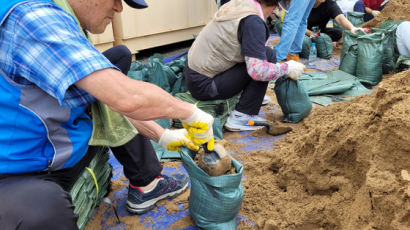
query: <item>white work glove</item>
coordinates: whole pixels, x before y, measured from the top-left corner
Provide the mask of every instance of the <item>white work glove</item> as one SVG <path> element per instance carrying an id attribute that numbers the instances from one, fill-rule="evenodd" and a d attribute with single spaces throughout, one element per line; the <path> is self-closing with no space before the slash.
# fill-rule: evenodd
<path id="1" fill-rule="evenodd" d="M 376 10 L 373 10 L 372 13 L 373 16 L 375 17 L 379 15 L 380 15 L 381 12 Z"/>
<path id="2" fill-rule="evenodd" d="M 291 60 L 286 62 L 285 62 L 288 66 L 288 73 L 286 76 L 291 79 L 295 81 L 297 81 L 303 73 L 304 71 L 305 66 L 301 63 Z"/>
<path id="3" fill-rule="evenodd" d="M 193 114 L 189 118 L 185 119 L 181 119 L 182 124 L 184 128 L 188 131 L 189 139 L 196 145 L 207 143 L 207 149 L 211 151 L 214 147 L 214 141 L 213 130 L 212 126 L 215 119 L 210 114 L 206 113 L 195 106 Z"/>
<path id="4" fill-rule="evenodd" d="M 354 27 L 349 31 L 355 34 L 355 32 L 356 34 L 358 30 L 359 32 L 359 30 L 363 32 L 364 33 L 366 33 L 366 30 L 362 28 L 358 27 Z"/>
<path id="5" fill-rule="evenodd" d="M 355 34 L 360 30 L 360 31 L 365 32 L 363 28 L 354 27 L 349 31 Z"/>
<path id="6" fill-rule="evenodd" d="M 184 146 L 191 150 L 198 151 L 199 147 L 195 145 L 192 141 L 188 139 L 188 132 L 184 129 L 179 129 L 173 130 L 165 129 L 164 133 L 161 136 L 158 142 L 158 143 L 161 147 L 165 148 L 170 151 L 180 151 L 180 146 Z"/>

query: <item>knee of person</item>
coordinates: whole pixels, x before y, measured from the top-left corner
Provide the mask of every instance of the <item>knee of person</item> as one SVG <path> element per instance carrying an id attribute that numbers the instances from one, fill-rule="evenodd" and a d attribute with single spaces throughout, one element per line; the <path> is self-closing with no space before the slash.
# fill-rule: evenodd
<path id="1" fill-rule="evenodd" d="M 132 54 L 130 50 L 124 45 L 118 45 L 117 48 L 119 53 L 121 53 L 121 56 L 126 56 L 130 58 L 130 59 L 132 58 Z"/>
<path id="2" fill-rule="evenodd" d="M 23 225 L 28 229 L 48 229 L 60 226 L 65 226 L 64 229 L 76 228 L 76 218 L 74 212 L 73 213 L 74 208 L 71 202 L 71 199 L 68 193 L 55 183 L 50 181 L 44 181 L 41 184 L 41 188 L 39 188 L 39 184 L 32 186 L 28 185 L 27 191 L 36 191 L 36 195 L 31 201 L 29 200 L 24 201 L 21 205 L 26 215 L 24 215 Z"/>
<path id="3" fill-rule="evenodd" d="M 359 11 L 360 13 L 363 9 L 364 11 L 364 8 L 365 6 L 363 1 L 359 0 L 357 1 L 356 2 L 354 6 L 354 11 Z"/>

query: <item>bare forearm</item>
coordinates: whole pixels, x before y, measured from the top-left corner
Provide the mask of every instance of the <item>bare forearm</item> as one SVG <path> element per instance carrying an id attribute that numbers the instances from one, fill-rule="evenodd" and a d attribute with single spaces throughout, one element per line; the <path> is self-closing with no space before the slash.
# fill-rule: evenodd
<path id="1" fill-rule="evenodd" d="M 346 29 L 350 31 L 354 26 L 353 25 L 343 14 L 339 14 L 341 15 L 338 15 L 335 19 L 336 22 L 341 26 Z"/>
<path id="2" fill-rule="evenodd" d="M 365 7 L 365 12 L 369 14 L 373 14 L 372 13 L 373 10 L 371 8 L 367 7 Z"/>
<path id="3" fill-rule="evenodd" d="M 312 31 L 308 29 L 307 28 L 305 34 L 309 37 L 313 35 L 314 34 L 313 31 Z"/>
<path id="4" fill-rule="evenodd" d="M 76 83 L 77 86 L 83 89 L 92 95 L 100 101 L 106 104 L 112 109 L 134 120 L 152 120 L 164 118 L 170 118 L 183 119 L 187 118 L 193 114 L 194 108 L 191 104 L 178 100 L 162 89 L 150 83 L 134 80 L 127 77 L 120 72 L 113 69 L 106 69 L 97 71 L 84 78 Z"/>
<path id="5" fill-rule="evenodd" d="M 165 130 L 160 125 L 153 121 L 140 121 L 134 120 L 129 118 L 129 120 L 134 126 L 138 131 L 140 134 L 154 141 L 158 142 L 161 136 Z"/>

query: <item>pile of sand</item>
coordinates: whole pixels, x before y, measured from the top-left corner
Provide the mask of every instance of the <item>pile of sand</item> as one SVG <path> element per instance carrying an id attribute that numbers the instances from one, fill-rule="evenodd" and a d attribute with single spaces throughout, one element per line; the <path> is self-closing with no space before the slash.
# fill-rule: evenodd
<path id="1" fill-rule="evenodd" d="M 410 70 L 396 75 L 385 81 L 370 95 L 359 97 L 351 101 L 335 104 L 331 106 L 314 109 L 308 118 L 295 130 L 278 143 L 275 151 L 255 151 L 238 158 L 245 161 L 244 165 L 246 177 L 244 184 L 246 189 L 241 214 L 257 224 L 253 227 L 243 221 L 240 225 L 239 229 L 319 229 L 410 229 L 410 179 L 408 175 L 410 168 Z"/>
<path id="2" fill-rule="evenodd" d="M 361 26 L 363 27 L 380 27 L 380 23 L 389 20 L 410 20 L 410 1 L 408 0 L 390 0 L 390 1 L 383 10 L 381 15 L 378 16 L 366 23 Z"/>

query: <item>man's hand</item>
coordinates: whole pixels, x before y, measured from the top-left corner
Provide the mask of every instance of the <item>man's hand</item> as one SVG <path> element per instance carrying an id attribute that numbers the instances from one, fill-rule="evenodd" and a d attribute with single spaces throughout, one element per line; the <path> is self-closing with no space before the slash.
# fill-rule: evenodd
<path id="1" fill-rule="evenodd" d="M 198 146 L 194 144 L 191 140 L 189 140 L 188 132 L 184 129 L 179 129 L 173 130 L 165 129 L 164 133 L 161 136 L 158 143 L 160 146 L 165 148 L 170 151 L 180 151 L 180 146 L 184 146 L 191 150 L 197 151 L 199 148 Z"/>
<path id="2" fill-rule="evenodd" d="M 309 36 L 311 39 L 316 38 L 320 36 L 320 30 L 316 32 L 311 31 L 310 36 Z"/>
<path id="3" fill-rule="evenodd" d="M 301 63 L 292 60 L 285 63 L 288 65 L 288 73 L 286 76 L 291 79 L 295 81 L 297 81 L 303 73 L 304 71 L 305 66 Z"/>
<path id="4" fill-rule="evenodd" d="M 195 106 L 194 112 L 189 118 L 185 119 L 181 119 L 182 124 L 184 128 L 188 131 L 189 139 L 196 145 L 207 143 L 208 150 L 213 150 L 214 146 L 213 128 L 212 127 L 214 119 L 210 114 L 206 113 Z"/>
<path id="5" fill-rule="evenodd" d="M 380 15 L 381 12 L 376 10 L 373 10 L 372 13 L 373 16 L 375 17 L 379 15 Z"/>
<path id="6" fill-rule="evenodd" d="M 362 28 L 354 27 L 349 31 L 355 34 L 360 30 L 364 32 L 364 29 Z"/>

